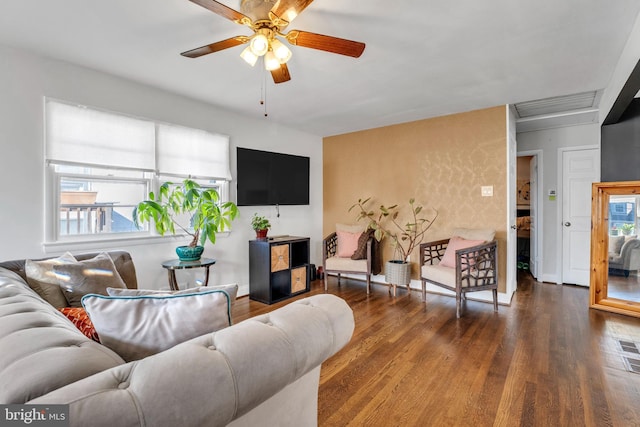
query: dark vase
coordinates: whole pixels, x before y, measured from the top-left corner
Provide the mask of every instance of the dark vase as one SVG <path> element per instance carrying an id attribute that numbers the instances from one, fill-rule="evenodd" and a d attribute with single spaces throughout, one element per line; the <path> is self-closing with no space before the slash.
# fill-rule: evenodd
<path id="1" fill-rule="evenodd" d="M 180 246 L 176 248 L 177 257 L 182 261 L 195 261 L 200 260 L 202 254 L 204 250 L 204 246 L 197 246 L 193 247 L 187 246 Z"/>
<path id="2" fill-rule="evenodd" d="M 259 240 L 265 240 L 267 237 L 268 229 L 264 229 L 260 230 L 256 229 L 256 238 Z"/>

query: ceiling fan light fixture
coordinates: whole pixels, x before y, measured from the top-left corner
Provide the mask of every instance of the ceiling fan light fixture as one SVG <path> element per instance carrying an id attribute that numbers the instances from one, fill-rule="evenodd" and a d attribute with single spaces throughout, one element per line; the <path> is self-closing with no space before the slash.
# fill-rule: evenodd
<path id="1" fill-rule="evenodd" d="M 275 70 L 279 68 L 280 68 L 281 63 L 280 62 L 272 50 L 269 50 L 264 57 L 265 69 L 269 71 Z"/>
<path id="2" fill-rule="evenodd" d="M 289 8 L 283 15 L 283 17 L 281 18 L 290 23 L 292 21 L 298 16 L 298 13 L 295 7 L 291 7 L 293 8 Z"/>
<path id="3" fill-rule="evenodd" d="M 258 57 L 251 50 L 250 46 L 247 46 L 242 52 L 240 55 L 242 59 L 250 65 L 253 66 L 256 64 Z"/>
<path id="4" fill-rule="evenodd" d="M 288 62 L 292 55 L 292 53 L 290 49 L 277 39 L 274 38 L 271 42 L 271 46 L 274 54 L 278 61 L 282 64 Z"/>
<path id="5" fill-rule="evenodd" d="M 257 56 L 262 56 L 266 54 L 268 50 L 269 46 L 269 42 L 266 36 L 260 33 L 257 33 L 252 37 L 250 42 L 249 47 L 252 53 Z"/>

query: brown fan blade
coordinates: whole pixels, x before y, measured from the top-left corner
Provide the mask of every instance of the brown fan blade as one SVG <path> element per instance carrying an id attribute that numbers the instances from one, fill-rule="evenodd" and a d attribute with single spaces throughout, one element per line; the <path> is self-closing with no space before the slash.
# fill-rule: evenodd
<path id="1" fill-rule="evenodd" d="M 357 58 L 361 56 L 365 48 L 365 43 L 348 40 L 335 37 L 296 30 L 292 30 L 284 36 L 293 45 L 316 49 Z"/>
<path id="2" fill-rule="evenodd" d="M 239 24 L 249 25 L 251 23 L 251 19 L 245 15 L 225 5 L 214 0 L 190 0 L 190 1 L 203 7 L 221 16 Z"/>
<path id="3" fill-rule="evenodd" d="M 270 12 L 280 19 L 290 23 L 293 19 L 301 13 L 307 6 L 313 2 L 313 0 L 278 0 Z"/>
<path id="4" fill-rule="evenodd" d="M 291 78 L 288 68 L 286 64 L 281 64 L 280 68 L 273 70 L 271 70 L 272 77 L 275 83 L 277 84 L 289 81 Z"/>
<path id="5" fill-rule="evenodd" d="M 207 45 L 198 48 L 183 52 L 180 55 L 191 58 L 195 58 L 212 53 L 217 52 L 222 50 L 240 45 L 247 42 L 249 38 L 245 36 L 238 36 Z"/>

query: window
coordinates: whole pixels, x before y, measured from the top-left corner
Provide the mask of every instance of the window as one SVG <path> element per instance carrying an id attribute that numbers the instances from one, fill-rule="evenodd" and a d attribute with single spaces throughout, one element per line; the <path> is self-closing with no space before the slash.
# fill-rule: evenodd
<path id="1" fill-rule="evenodd" d="M 637 217 L 636 210 L 636 197 L 622 196 L 611 196 L 609 203 L 609 227 L 611 235 L 618 235 L 618 233 L 626 234 L 628 235 L 633 233 L 637 225 L 636 218 Z"/>
<path id="2" fill-rule="evenodd" d="M 46 120 L 45 152 L 49 193 L 47 200 L 47 241 L 56 242 L 146 236 L 152 233 L 147 224 L 137 229 L 132 218 L 132 212 L 137 203 L 145 199 L 149 191 L 156 190 L 159 183 L 168 180 L 178 182 L 189 176 L 205 187 L 213 187 L 220 193 L 222 202 L 228 200 L 229 162 L 229 140 L 226 136 L 214 134 L 201 130 L 150 121 L 73 105 L 51 100 L 45 102 Z"/>

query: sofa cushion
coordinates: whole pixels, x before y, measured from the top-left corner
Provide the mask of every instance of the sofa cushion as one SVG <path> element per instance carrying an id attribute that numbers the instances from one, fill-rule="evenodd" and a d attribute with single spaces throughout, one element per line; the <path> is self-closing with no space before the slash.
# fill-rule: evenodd
<path id="1" fill-rule="evenodd" d="M 625 236 L 621 235 L 617 236 L 609 236 L 609 243 L 608 250 L 609 254 L 620 254 L 622 247 L 625 242 Z"/>
<path id="2" fill-rule="evenodd" d="M 182 295 L 189 294 L 211 290 L 221 290 L 225 292 L 229 295 L 231 310 L 231 317 L 233 317 L 233 312 L 238 290 L 238 284 L 228 284 L 226 285 L 214 285 L 197 287 L 174 291 L 168 290 L 131 289 L 115 288 L 107 288 L 107 294 L 110 296 L 141 296 L 148 295 L 152 296 L 171 295 Z"/>
<path id="3" fill-rule="evenodd" d="M 137 360 L 165 350 L 189 339 L 227 327 L 231 324 L 229 294 L 221 290 L 209 290 L 188 294 L 173 295 L 109 296 L 90 294 L 83 297 L 82 302 L 94 325 L 102 343 L 113 350 L 127 361 Z"/>
<path id="4" fill-rule="evenodd" d="M 462 249 L 468 248 L 485 243 L 485 240 L 468 240 L 463 238 L 456 235 L 451 238 L 448 243 L 444 254 L 439 264 L 444 267 L 456 268 L 456 251 Z"/>
<path id="5" fill-rule="evenodd" d="M 87 338 L 66 318 L 56 309 L 40 297 L 16 274 L 0 267 L 0 349 L 0 403 L 23 403 L 102 371 L 123 364 L 123 360 L 111 350 Z"/>
<path id="6" fill-rule="evenodd" d="M 41 296 L 46 301 L 56 308 L 60 308 L 67 307 L 68 303 L 64 296 L 63 292 L 60 287 L 54 271 L 54 265 L 77 262 L 75 257 L 71 253 L 67 252 L 59 257 L 46 260 L 34 261 L 27 259 L 25 262 L 25 273 L 29 286 Z"/>
<path id="7" fill-rule="evenodd" d="M 485 242 L 489 242 L 494 240 L 495 236 L 495 230 L 491 229 L 473 229 L 461 228 L 457 228 L 453 230 L 451 236 L 458 236 L 468 240 L 481 240 Z"/>
<path id="8" fill-rule="evenodd" d="M 359 260 L 354 260 L 350 258 L 336 257 L 331 257 L 326 259 L 325 264 L 325 270 L 328 271 L 334 270 L 335 271 L 340 271 L 362 273 L 367 273 L 367 259 Z"/>
<path id="9" fill-rule="evenodd" d="M 434 265 L 426 264 L 421 267 L 421 277 L 426 279 L 440 283 L 451 287 L 455 287 L 455 270 L 451 268 L 440 265 Z"/>
<path id="10" fill-rule="evenodd" d="M 421 277 L 427 280 L 436 282 L 455 288 L 455 270 L 449 267 L 445 267 L 441 265 L 432 265 L 426 264 L 421 267 Z M 481 272 L 473 271 L 469 274 L 473 277 L 493 277 L 493 273 L 484 270 Z M 469 286 L 469 282 L 465 280 L 460 281 L 463 289 Z M 483 274 L 487 274 L 487 276 L 482 276 Z"/>
<path id="11" fill-rule="evenodd" d="M 75 263 L 71 263 L 54 265 L 54 270 L 57 276 L 59 284 L 70 307 L 81 307 L 81 300 L 84 295 L 91 294 L 96 294 L 107 295 L 106 289 L 109 287 L 114 288 L 127 288 L 119 274 L 110 256 L 106 253 L 102 253 L 93 258 Z"/>
<path id="12" fill-rule="evenodd" d="M 365 231 L 365 226 L 357 224 L 353 225 L 338 223 L 336 223 L 336 232 L 341 231 L 352 233 L 361 233 Z"/>

